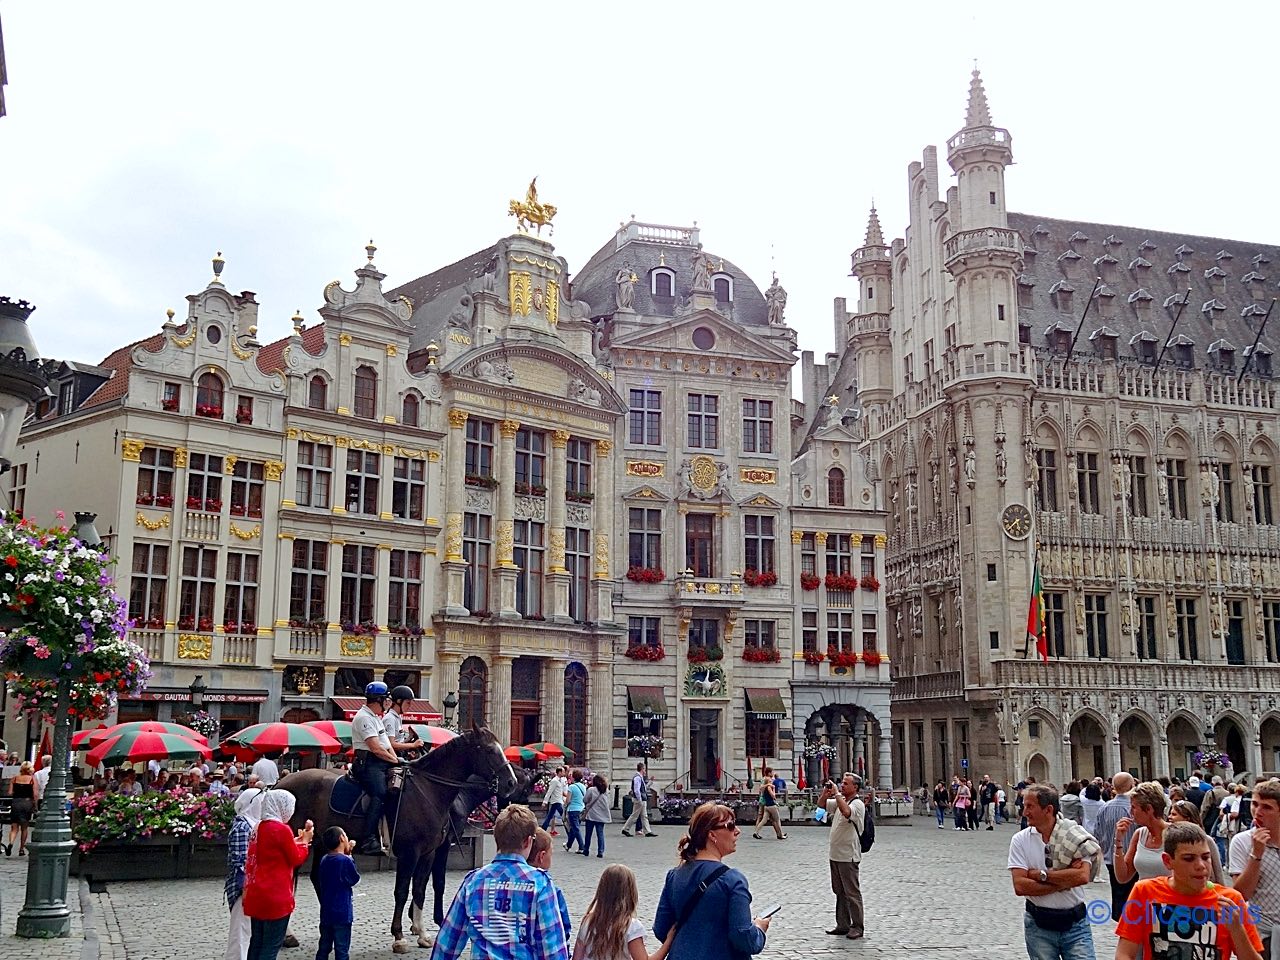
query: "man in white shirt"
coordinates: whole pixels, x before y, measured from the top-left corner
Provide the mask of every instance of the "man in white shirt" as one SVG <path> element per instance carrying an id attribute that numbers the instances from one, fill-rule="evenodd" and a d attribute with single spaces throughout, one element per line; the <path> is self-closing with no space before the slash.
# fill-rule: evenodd
<path id="1" fill-rule="evenodd" d="M 1254 826 L 1236 834 L 1229 843 L 1229 872 L 1233 877 L 1232 887 L 1248 900 L 1255 913 L 1254 919 L 1263 942 L 1262 956 L 1269 958 L 1273 931 L 1280 922 L 1280 782 L 1272 780 L 1255 783 L 1250 808 Z"/>
<path id="2" fill-rule="evenodd" d="M 211 774 L 211 778 L 207 792 L 212 795 L 223 797 L 229 797 L 231 792 L 224 779 L 225 775 L 222 771 L 215 771 Z"/>
<path id="3" fill-rule="evenodd" d="M 425 746 L 403 719 L 403 713 L 407 705 L 411 704 L 416 698 L 415 692 L 407 686 L 401 685 L 391 690 L 391 708 L 383 715 L 382 719 L 393 750 L 396 754 L 405 754 L 420 750 Z"/>
<path id="4" fill-rule="evenodd" d="M 631 831 L 633 824 L 638 834 L 648 837 L 654 836 L 647 818 L 648 794 L 648 787 L 644 769 L 644 762 L 637 763 L 636 772 L 632 779 L 630 790 L 630 794 L 633 801 L 633 809 L 631 814 L 627 819 L 622 830 L 622 836 L 633 836 Z"/>
<path id="5" fill-rule="evenodd" d="M 1092 935 L 1085 909 L 1086 895 L 1093 865 L 1089 859 L 1076 859 L 1066 866 L 1055 866 L 1050 851 L 1050 841 L 1058 821 L 1059 799 L 1057 792 L 1048 786 L 1032 784 L 1025 789 L 1023 812 L 1029 826 L 1015 834 L 1010 843 L 1008 862 L 1015 894 L 1026 899 L 1024 935 L 1029 957 L 1039 960 L 1052 957 L 1064 960 L 1095 960 Z"/>
<path id="6" fill-rule="evenodd" d="M 44 755 L 40 758 L 41 762 L 41 767 L 34 775 L 34 787 L 35 799 L 38 805 L 43 799 L 43 795 L 47 787 L 52 765 L 52 756 L 48 755 Z"/>
<path id="7" fill-rule="evenodd" d="M 366 703 L 352 718 L 352 743 L 355 753 L 354 773 L 370 799 L 365 819 L 364 838 L 357 852 L 369 855 L 385 856 L 389 853 L 382 845 L 380 826 L 387 791 L 386 776 L 389 767 L 399 762 L 383 721 L 389 690 L 386 683 L 375 681 L 366 686 Z"/>
<path id="8" fill-rule="evenodd" d="M 258 777 L 261 787 L 272 787 L 279 781 L 280 777 L 278 765 L 275 759 L 280 756 L 279 752 L 271 752 L 259 758 L 252 766 L 252 773 Z"/>
<path id="9" fill-rule="evenodd" d="M 547 811 L 542 824 L 542 829 L 550 829 L 550 836 L 559 836 L 558 831 L 554 829 L 554 818 L 558 816 L 564 823 L 564 802 L 568 784 L 563 766 L 558 766 L 554 775 L 548 783 L 544 801 Z"/>
<path id="10" fill-rule="evenodd" d="M 858 795 L 862 782 L 860 777 L 852 773 L 845 773 L 839 787 L 830 779 L 817 799 L 817 805 L 825 810 L 829 824 L 829 861 L 832 889 L 836 897 L 836 926 L 825 933 L 854 940 L 864 937 L 864 907 L 860 887 L 859 871 L 861 856 L 860 836 L 865 826 L 865 805 Z"/>

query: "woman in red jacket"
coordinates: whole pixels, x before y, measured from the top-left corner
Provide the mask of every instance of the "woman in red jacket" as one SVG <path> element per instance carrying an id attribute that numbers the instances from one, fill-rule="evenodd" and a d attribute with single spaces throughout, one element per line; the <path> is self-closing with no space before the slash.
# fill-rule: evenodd
<path id="1" fill-rule="evenodd" d="M 313 833 L 313 825 L 310 819 L 296 837 L 287 825 L 294 811 L 295 797 L 287 791 L 271 789 L 266 791 L 261 803 L 261 820 L 252 835 L 245 864 L 244 913 L 250 918 L 251 934 L 246 960 L 276 960 L 287 930 L 290 917 L 295 907 L 294 890 L 294 872 L 307 858 Z"/>

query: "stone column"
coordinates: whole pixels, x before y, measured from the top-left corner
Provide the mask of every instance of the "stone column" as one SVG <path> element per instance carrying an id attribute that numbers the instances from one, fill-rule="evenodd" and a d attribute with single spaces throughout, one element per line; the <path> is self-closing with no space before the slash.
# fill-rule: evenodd
<path id="1" fill-rule="evenodd" d="M 566 448 L 570 433 L 560 428 L 552 433 L 552 447 L 546 499 L 549 534 L 549 549 L 547 579 L 550 597 L 549 612 L 550 620 L 554 622 L 572 622 L 569 616 L 569 575 L 565 565 L 566 541 L 566 499 Z M 544 739 L 559 741 L 544 734 Z"/>
<path id="2" fill-rule="evenodd" d="M 558 659 L 548 658 L 543 661 L 541 733 L 542 739 L 555 743 L 563 744 L 565 721 L 564 677 L 566 662 Z"/>
<path id="3" fill-rule="evenodd" d="M 290 642 L 290 588 L 292 573 L 292 556 L 295 534 L 291 532 L 280 532 L 278 536 L 278 542 L 276 558 L 276 583 L 283 586 L 277 588 L 273 623 L 275 659 L 287 659 Z"/>
<path id="4" fill-rule="evenodd" d="M 445 462 L 441 473 L 444 490 L 445 524 L 444 556 L 442 562 L 445 579 L 445 614 L 451 616 L 467 616 L 469 612 L 464 603 L 466 563 L 463 558 L 463 517 L 465 501 L 465 427 L 468 417 L 467 411 L 453 407 L 448 412 L 449 429 L 446 440 Z"/>
<path id="5" fill-rule="evenodd" d="M 606 662 L 597 662 L 590 665 L 590 683 L 588 695 L 589 709 L 587 764 L 590 768 L 612 780 L 613 682 L 611 665 Z"/>
<path id="6" fill-rule="evenodd" d="M 489 707 L 487 719 L 487 726 L 503 744 L 508 742 L 512 734 L 511 711 L 512 657 L 497 655 L 491 658 L 489 673 Z"/>
<path id="7" fill-rule="evenodd" d="M 515 438 L 521 423 L 512 419 L 504 419 L 499 423 L 500 439 L 498 450 L 498 476 L 499 480 L 495 529 L 495 572 L 498 601 L 498 617 L 506 619 L 519 619 L 520 615 L 516 607 L 515 593 L 516 581 L 519 571 L 513 560 L 514 539 L 515 473 Z"/>
<path id="8" fill-rule="evenodd" d="M 388 631 L 389 609 L 389 592 L 388 587 L 391 569 L 390 560 L 391 544 L 379 543 L 377 547 L 376 560 L 376 584 L 374 608 L 374 621 L 381 628 L 374 638 L 374 659 L 379 664 L 387 663 L 390 658 L 390 637 Z"/>
<path id="9" fill-rule="evenodd" d="M 881 731 L 878 741 L 876 780 L 873 786 L 889 788 L 893 788 L 892 765 L 892 726 L 890 714 L 886 711 L 876 717 Z M 909 788 L 911 788 L 909 770 L 903 769 L 904 781 Z"/>
<path id="10" fill-rule="evenodd" d="M 447 695 L 451 692 L 457 695 L 459 687 L 459 676 L 461 656 L 455 653 L 437 652 L 435 662 L 430 700 L 443 714 L 443 703 Z"/>
<path id="11" fill-rule="evenodd" d="M 606 623 L 613 621 L 612 588 L 610 569 L 614 523 L 614 485 L 613 464 L 610 459 L 613 444 L 611 440 L 604 439 L 596 441 L 595 456 L 596 495 L 593 501 L 594 541 L 593 573 L 591 586 L 592 596 L 589 606 L 589 615 L 593 610 L 595 622 Z"/>

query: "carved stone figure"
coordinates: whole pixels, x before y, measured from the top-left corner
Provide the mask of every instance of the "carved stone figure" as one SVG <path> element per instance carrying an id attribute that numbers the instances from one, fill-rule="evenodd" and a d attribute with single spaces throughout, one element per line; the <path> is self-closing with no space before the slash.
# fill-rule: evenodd
<path id="1" fill-rule="evenodd" d="M 909 478 L 907 484 L 907 506 L 908 510 L 914 510 L 917 506 L 917 485 L 914 478 Z"/>
<path id="2" fill-rule="evenodd" d="M 1132 601 L 1122 599 L 1121 606 L 1121 629 L 1123 634 L 1133 634 L 1133 616 Z"/>
<path id="3" fill-rule="evenodd" d="M 976 484 L 976 453 L 971 447 L 966 450 L 964 457 L 964 472 L 967 485 L 971 488 Z"/>
<path id="4" fill-rule="evenodd" d="M 1129 479 L 1127 465 L 1121 460 L 1113 461 L 1112 468 L 1112 473 L 1113 491 L 1116 498 L 1123 499 L 1129 493 Z"/>
<path id="5" fill-rule="evenodd" d="M 958 462 L 954 450 L 949 453 L 948 462 L 949 492 L 953 495 L 958 491 L 958 474 L 959 473 Z"/>
<path id="6" fill-rule="evenodd" d="M 895 633 L 899 640 L 903 639 L 903 634 L 902 630 L 903 626 L 903 616 L 900 606 L 895 614 Z"/>
<path id="7" fill-rule="evenodd" d="M 1166 596 L 1166 625 L 1167 633 L 1170 638 L 1175 638 L 1177 634 L 1177 618 L 1174 600 L 1172 596 Z"/>
<path id="8" fill-rule="evenodd" d="M 1083 574 L 1083 569 L 1081 553 L 1078 548 L 1071 549 L 1071 573 L 1073 578 L 1079 580 Z"/>
<path id="9" fill-rule="evenodd" d="M 1157 463 L 1157 495 L 1158 501 L 1162 504 L 1167 503 L 1168 491 L 1168 486 L 1167 482 L 1168 478 L 1167 469 L 1164 461 L 1162 460 Z"/>
<path id="10" fill-rule="evenodd" d="M 1106 579 L 1110 580 L 1113 576 L 1113 559 L 1110 551 L 1104 551 L 1102 555 L 1102 576 Z"/>
<path id="11" fill-rule="evenodd" d="M 1207 559 L 1207 581 L 1214 584 L 1218 579 L 1218 564 L 1216 555 L 1210 554 Z"/>
<path id="12" fill-rule="evenodd" d="M 451 312 L 447 322 L 448 326 L 464 330 L 470 330 L 474 314 L 474 303 L 472 297 L 468 294 L 464 294 Z"/>
<path id="13" fill-rule="evenodd" d="M 1024 448 L 1024 465 L 1026 476 L 1026 483 L 1028 487 L 1035 487 L 1038 482 L 1039 469 L 1032 446 L 1028 444 Z"/>
<path id="14" fill-rule="evenodd" d="M 1181 581 L 1186 579 L 1185 572 L 1185 557 L 1180 551 L 1174 555 L 1174 571 L 1176 580 Z"/>
<path id="15" fill-rule="evenodd" d="M 1164 574 L 1163 578 L 1167 581 L 1172 581 L 1175 579 L 1174 574 L 1174 560 L 1170 555 L 1166 554 L 1163 559 Z"/>
<path id="16" fill-rule="evenodd" d="M 1003 446 L 998 445 L 995 460 L 997 475 L 997 480 L 1001 485 L 1005 484 L 1007 477 L 1007 458 Z"/>
<path id="17" fill-rule="evenodd" d="M 1254 502 L 1254 485 L 1251 466 L 1246 464 L 1241 464 L 1241 478 L 1243 483 L 1244 501 L 1245 510 L 1252 513 Z"/>
<path id="18" fill-rule="evenodd" d="M 711 277 L 712 267 L 710 258 L 703 250 L 702 245 L 698 244 L 691 257 L 693 291 L 709 292 L 711 288 Z"/>
<path id="19" fill-rule="evenodd" d="M 1200 470 L 1201 501 L 1203 505 L 1210 506 L 1214 505 L 1218 502 L 1219 494 L 1219 479 L 1216 472 L 1205 466 Z"/>
<path id="20" fill-rule="evenodd" d="M 1074 603 L 1075 631 L 1078 635 L 1083 635 L 1085 627 L 1084 602 L 1083 594 L 1077 592 Z"/>
<path id="21" fill-rule="evenodd" d="M 765 291 L 765 298 L 768 310 L 767 317 L 770 325 L 784 325 L 784 313 L 787 301 L 787 292 L 780 285 L 775 271 L 770 287 Z"/>
<path id="22" fill-rule="evenodd" d="M 1095 568 L 1096 556 L 1093 549 L 1086 548 L 1082 551 L 1083 555 L 1083 570 L 1085 578 L 1093 578 L 1095 575 Z"/>
<path id="23" fill-rule="evenodd" d="M 912 608 L 912 626 L 914 635 L 920 635 L 922 632 L 922 615 L 920 607 L 918 603 L 913 603 Z"/>
<path id="24" fill-rule="evenodd" d="M 632 311 L 634 302 L 634 286 L 638 279 L 632 270 L 629 264 L 624 264 L 617 272 L 615 276 L 615 300 L 617 309 L 625 311 Z"/>

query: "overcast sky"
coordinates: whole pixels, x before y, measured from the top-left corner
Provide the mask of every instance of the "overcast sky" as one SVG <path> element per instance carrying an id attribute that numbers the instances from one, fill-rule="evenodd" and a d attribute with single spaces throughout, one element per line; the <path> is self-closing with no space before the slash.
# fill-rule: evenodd
<path id="1" fill-rule="evenodd" d="M 979 60 L 995 122 L 1012 132 L 1015 162 L 1007 181 L 1010 210 L 1258 242 L 1277 242 L 1274 40 L 1280 20 L 1274 5 L 1135 4 L 593 3 L 70 3 L 0 0 L 9 81 L 0 142 L 0 293 L 34 302 L 33 331 L 43 355 L 96 363 L 115 347 L 158 331 L 167 306 L 185 314 L 184 297 L 205 287 L 214 251 L 224 251 L 227 287 L 258 292 L 262 340 L 284 336 L 296 307 L 313 323 L 325 283 L 336 278 L 349 288 L 371 237 L 389 287 L 429 272 L 513 232 L 506 205 L 538 174 L 541 198 L 559 206 L 553 240 L 575 272 L 625 219 L 701 227 L 706 248 L 744 268 L 763 289 L 775 268 L 790 296 L 787 316 L 804 349 L 831 350 L 833 297 L 854 295 L 848 254 L 861 244 L 873 196 L 888 240 L 904 233 L 907 164 L 938 143 L 946 192 L 945 140 L 962 126 L 972 60 Z"/>

